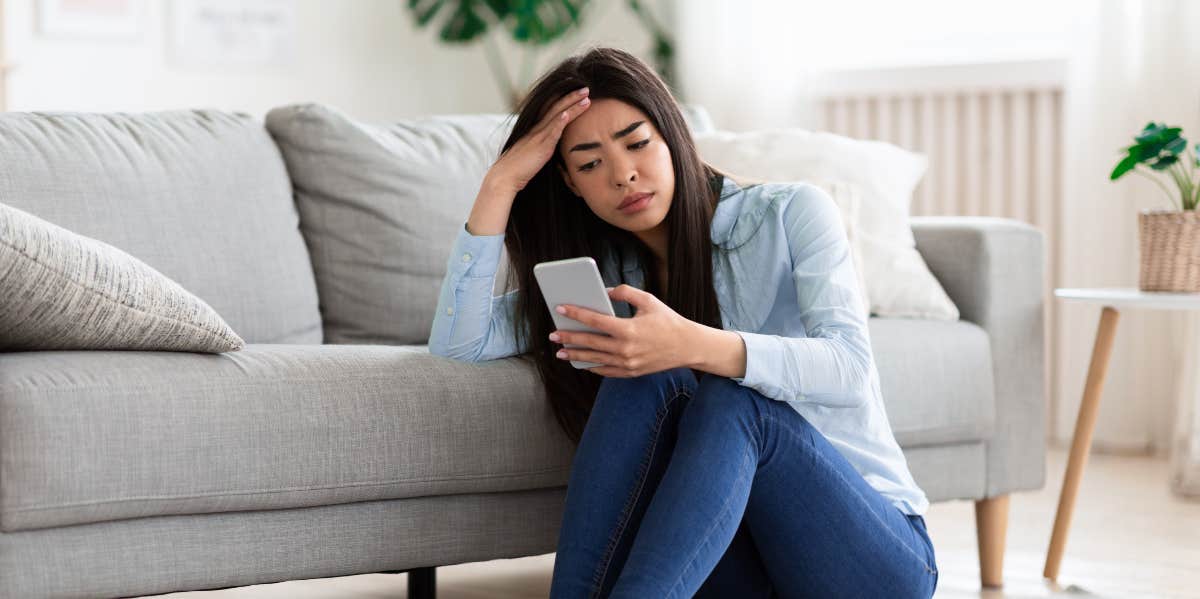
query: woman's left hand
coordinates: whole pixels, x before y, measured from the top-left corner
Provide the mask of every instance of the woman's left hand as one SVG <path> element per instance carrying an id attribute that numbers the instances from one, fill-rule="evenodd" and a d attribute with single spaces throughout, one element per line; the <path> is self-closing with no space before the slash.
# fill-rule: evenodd
<path id="1" fill-rule="evenodd" d="M 633 318 L 619 318 L 565 303 L 560 311 L 567 317 L 604 332 L 610 336 L 593 333 L 558 330 L 551 334 L 552 341 L 582 345 L 578 348 L 562 348 L 557 356 L 565 360 L 574 360 L 604 364 L 587 370 L 608 377 L 634 377 L 690 365 L 689 358 L 694 351 L 689 342 L 695 323 L 681 316 L 652 294 L 626 284 L 607 290 L 611 299 L 628 302 L 638 309 Z"/>

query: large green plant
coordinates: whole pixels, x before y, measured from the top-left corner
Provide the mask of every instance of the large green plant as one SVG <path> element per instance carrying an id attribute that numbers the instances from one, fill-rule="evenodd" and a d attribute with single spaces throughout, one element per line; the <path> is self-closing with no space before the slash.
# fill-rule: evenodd
<path id="1" fill-rule="evenodd" d="M 489 65 L 498 84 L 513 109 L 518 105 L 522 95 L 530 87 L 534 59 L 539 50 L 581 25 L 581 15 L 589 0 L 407 0 L 408 8 L 414 16 L 417 26 L 423 28 L 437 20 L 440 24 L 438 37 L 448 44 L 467 44 L 482 40 L 485 44 Z M 673 46 L 665 30 L 638 0 L 627 0 L 627 4 L 654 38 L 654 53 L 657 70 L 669 85 L 673 78 Z M 502 29 L 510 39 L 525 47 L 517 77 L 512 77 L 494 37 L 490 33 Z"/>
<path id="2" fill-rule="evenodd" d="M 1200 198 L 1200 182 L 1194 178 L 1200 165 L 1200 144 L 1191 149 L 1186 139 L 1181 136 L 1181 127 L 1169 127 L 1164 124 L 1150 122 L 1134 138 L 1136 143 L 1124 149 L 1126 154 L 1111 173 L 1110 180 L 1116 180 L 1127 173 L 1133 172 L 1149 178 L 1167 194 L 1170 202 L 1174 204 L 1177 196 L 1182 210 L 1195 210 Z M 1178 191 L 1178 196 L 1162 183 L 1161 177 L 1164 173 L 1175 182 Z"/>

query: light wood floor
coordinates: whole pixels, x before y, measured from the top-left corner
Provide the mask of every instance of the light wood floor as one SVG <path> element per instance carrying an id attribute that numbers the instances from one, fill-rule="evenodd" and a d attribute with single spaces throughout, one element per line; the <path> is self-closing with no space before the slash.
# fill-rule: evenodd
<path id="1" fill-rule="evenodd" d="M 933 504 L 926 518 L 940 565 L 938 598 L 1030 598 L 1053 597 L 1159 598 L 1200 597 L 1200 501 L 1185 501 L 1169 493 L 1167 462 L 1163 458 L 1092 455 L 1084 476 L 1058 586 L 1044 583 L 1041 574 L 1065 462 L 1065 451 L 1056 448 L 1048 454 L 1046 486 L 1041 491 L 1012 495 L 1003 591 L 980 591 L 972 502 L 948 502 Z M 437 570 L 439 599 L 527 599 L 547 597 L 554 554 L 451 566 Z M 394 599 L 406 597 L 405 576 L 376 574 L 327 579 L 303 580 L 214 591 L 178 593 L 158 596 L 173 599 Z"/>

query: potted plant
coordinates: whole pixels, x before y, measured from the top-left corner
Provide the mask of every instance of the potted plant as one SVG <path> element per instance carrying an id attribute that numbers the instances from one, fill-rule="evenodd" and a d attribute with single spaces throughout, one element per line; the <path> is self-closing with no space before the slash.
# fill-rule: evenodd
<path id="1" fill-rule="evenodd" d="M 427 27 L 441 14 L 438 37 L 447 44 L 469 44 L 478 41 L 484 41 L 489 66 L 511 109 L 515 109 L 532 83 L 534 61 L 539 50 L 581 26 L 583 12 L 589 0 L 407 0 L 407 6 L 419 28 Z M 638 0 L 626 0 L 626 4 L 653 38 L 653 55 L 659 74 L 670 87 L 673 79 L 673 45 L 665 29 Z M 492 32 L 504 35 L 524 48 L 519 72 L 512 76 Z"/>
<path id="2" fill-rule="evenodd" d="M 1139 240 L 1140 250 L 1139 289 L 1146 291 L 1200 292 L 1200 216 L 1195 209 L 1200 199 L 1200 183 L 1195 176 L 1200 165 L 1200 146 L 1189 147 L 1187 140 L 1181 136 L 1181 128 L 1150 121 L 1135 138 L 1136 143 L 1124 149 L 1126 153 L 1109 176 L 1113 181 L 1131 172 L 1147 177 L 1160 187 L 1176 209 L 1147 210 L 1139 213 Z M 1173 181 L 1176 192 L 1162 182 L 1165 175 Z"/>

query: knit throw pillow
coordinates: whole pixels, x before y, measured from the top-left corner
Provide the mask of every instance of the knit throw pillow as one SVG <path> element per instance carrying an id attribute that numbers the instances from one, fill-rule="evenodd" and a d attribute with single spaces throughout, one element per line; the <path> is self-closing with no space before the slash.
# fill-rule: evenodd
<path id="1" fill-rule="evenodd" d="M 100 241 L 80 235 L 11 206 L 0 204 L 0 298 L 0 350 L 53 350 L 84 349 L 184 351 L 214 353 L 241 350 L 244 342 L 208 304 L 148 265 L 121 250 Z"/>

